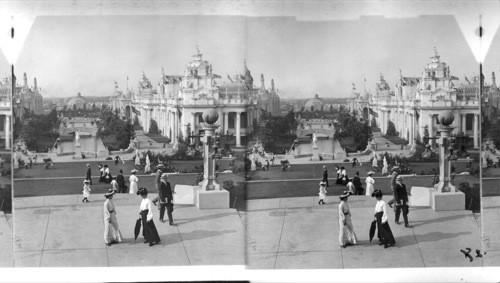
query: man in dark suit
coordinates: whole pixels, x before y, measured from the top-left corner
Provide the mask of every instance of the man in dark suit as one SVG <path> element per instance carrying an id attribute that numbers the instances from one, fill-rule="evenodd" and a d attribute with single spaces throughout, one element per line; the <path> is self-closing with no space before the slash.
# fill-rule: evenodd
<path id="1" fill-rule="evenodd" d="M 392 208 L 396 198 L 396 189 L 395 191 L 396 185 L 396 179 L 398 176 L 398 172 L 395 170 L 394 169 L 390 177 L 391 179 L 390 183 L 392 194 L 393 192 L 393 197 L 392 199 L 388 201 L 388 205 Z M 395 210 L 397 208 L 394 208 L 394 212 Z"/>
<path id="2" fill-rule="evenodd" d="M 89 164 L 87 164 L 86 167 L 87 167 L 86 174 L 86 180 L 89 180 L 90 181 L 90 185 L 92 185 L 91 174 L 91 169 Z"/>
<path id="3" fill-rule="evenodd" d="M 402 209 L 405 226 L 409 228 L 408 216 L 407 216 L 409 211 L 408 200 L 408 195 L 407 193 L 405 184 L 403 183 L 403 179 L 401 175 L 396 176 L 395 195 L 395 204 L 396 202 L 395 220 L 396 224 L 399 224 L 399 219 Z"/>
<path id="4" fill-rule="evenodd" d="M 172 189 L 170 184 L 167 180 L 167 175 L 168 174 L 164 173 L 161 175 L 161 179 L 159 191 L 160 213 L 159 218 L 160 222 L 164 223 L 164 217 L 165 209 L 167 210 L 167 214 L 169 219 L 169 223 L 170 225 L 174 225 L 172 214 L 173 210 L 173 193 L 175 193 Z"/>
<path id="5" fill-rule="evenodd" d="M 116 177 L 116 181 L 119 188 L 119 192 L 122 193 L 128 193 L 126 192 L 127 186 L 125 184 L 125 180 L 123 174 L 123 169 L 122 171 L 120 168 L 119 173 Z"/>
<path id="6" fill-rule="evenodd" d="M 323 177 L 322 182 L 326 182 L 326 187 L 329 187 L 328 178 L 328 174 L 327 167 L 325 166 L 323 166 L 324 171 L 323 172 Z"/>
<path id="7" fill-rule="evenodd" d="M 364 193 L 364 189 L 363 189 L 361 180 L 359 176 L 359 172 L 357 171 L 355 176 L 352 181 L 352 182 L 354 186 L 356 195 L 363 195 Z"/>
<path id="8" fill-rule="evenodd" d="M 161 181 L 161 177 L 163 173 L 164 166 L 163 164 L 159 164 L 157 167 L 157 170 L 155 180 L 155 188 L 156 188 L 158 192 L 158 196 L 153 199 L 152 201 L 154 205 L 157 205 L 157 203 L 159 199 L 159 193 Z M 160 210 L 160 207 L 159 208 Z"/>

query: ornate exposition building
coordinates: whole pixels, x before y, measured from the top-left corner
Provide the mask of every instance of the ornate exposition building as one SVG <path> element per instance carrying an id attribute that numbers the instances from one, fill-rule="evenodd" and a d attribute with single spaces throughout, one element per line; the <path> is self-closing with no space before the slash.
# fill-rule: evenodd
<path id="1" fill-rule="evenodd" d="M 11 149 L 11 127 L 12 105 L 12 83 L 11 78 L 5 78 L 3 82 L 0 82 L 0 140 L 3 140 L 2 149 Z"/>
<path id="2" fill-rule="evenodd" d="M 22 120 L 27 110 L 32 112 L 38 115 L 43 113 L 42 107 L 43 99 L 39 88 L 38 87 L 36 78 L 34 78 L 33 85 L 31 88 L 28 86 L 28 82 L 26 73 L 24 73 L 23 78 L 23 86 L 17 86 L 15 76 L 14 79 L 14 85 L 16 85 L 14 95 L 14 103 L 13 108 L 15 117 L 16 117 Z"/>
<path id="3" fill-rule="evenodd" d="M 122 116 L 131 119 L 138 118 L 145 131 L 149 130 L 151 119 L 155 120 L 163 135 L 168 136 L 174 142 L 180 137 L 187 137 L 190 131 L 198 135 L 202 130 L 202 113 L 209 108 L 215 108 L 219 115 L 217 122 L 220 126 L 217 131 L 224 134 L 228 133 L 236 136 L 236 146 L 240 146 L 246 142 L 246 136 L 251 133 L 254 121 L 259 121 L 262 109 L 273 114 L 279 114 L 279 98 L 274 88 L 274 82 L 272 81 L 270 91 L 265 89 L 264 76 L 261 75 L 261 88 L 256 88 L 250 71 L 244 62 L 243 73 L 228 79 L 219 85 L 216 79 L 221 79 L 219 75 L 214 74 L 210 63 L 203 59 L 198 48 L 193 60 L 189 63 L 183 75 L 167 75 L 163 74 L 160 82 L 155 89 L 144 73 L 138 87 L 138 92 L 134 93 L 127 87 L 125 93 L 115 86 L 115 92 L 110 101 L 112 109 L 117 109 Z"/>
<path id="4" fill-rule="evenodd" d="M 428 131 L 429 137 L 435 137 L 438 123 L 438 114 L 443 111 L 451 111 L 455 117 L 452 126 L 454 126 L 453 134 L 463 133 L 472 139 L 474 149 L 479 147 L 480 100 L 479 95 L 479 82 L 477 78 L 467 84 L 454 85 L 454 81 L 458 81 L 457 77 L 451 76 L 449 67 L 446 63 L 441 61 L 436 49 L 435 54 L 431 57 L 432 62 L 427 64 L 420 77 L 405 77 L 400 73 L 400 77 L 394 89 L 391 89 L 381 73 L 380 79 L 376 84 L 376 90 L 374 94 L 366 92 L 358 93 L 354 87 L 352 96 L 348 101 L 348 108 L 351 113 L 372 124 L 373 118 L 384 135 L 387 131 L 389 120 L 394 124 L 399 137 L 406 139 L 410 145 L 414 144 L 417 138 L 423 138 Z"/>

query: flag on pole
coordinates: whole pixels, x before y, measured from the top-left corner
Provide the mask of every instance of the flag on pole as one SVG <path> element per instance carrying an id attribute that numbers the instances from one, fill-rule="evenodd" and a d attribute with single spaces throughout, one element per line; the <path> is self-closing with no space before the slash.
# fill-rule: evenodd
<path id="1" fill-rule="evenodd" d="M 369 110 L 371 115 L 375 116 L 373 117 L 378 117 L 378 113 L 374 111 L 374 110 L 370 108 Z"/>
<path id="2" fill-rule="evenodd" d="M 132 112 L 135 114 L 139 116 L 141 115 L 140 111 L 136 109 L 136 108 L 132 106 Z"/>

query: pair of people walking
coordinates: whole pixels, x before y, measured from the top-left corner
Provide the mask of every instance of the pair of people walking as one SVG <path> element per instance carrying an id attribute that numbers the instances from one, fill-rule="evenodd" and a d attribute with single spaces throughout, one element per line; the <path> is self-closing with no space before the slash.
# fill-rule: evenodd
<path id="1" fill-rule="evenodd" d="M 377 201 L 375 208 L 374 220 L 376 224 L 377 234 L 379 241 L 379 245 L 382 245 L 387 248 L 396 244 L 396 242 L 388 222 L 387 204 L 383 199 L 383 192 L 377 189 L 370 195 L 378 200 Z M 340 197 L 341 202 L 339 205 L 339 243 L 344 248 L 349 245 L 353 245 L 357 243 L 357 238 L 354 232 L 351 219 L 351 213 L 347 202 L 350 194 L 346 190 Z M 396 179 L 395 192 L 396 211 L 395 216 L 395 223 L 399 225 L 399 219 L 402 211 L 405 223 L 405 227 L 410 227 L 408 219 L 408 198 L 405 185 L 402 176 L 398 176 Z"/>
<path id="2" fill-rule="evenodd" d="M 143 231 L 144 243 L 149 243 L 149 247 L 155 245 L 161 242 L 159 235 L 153 220 L 153 215 L 152 202 L 148 197 L 148 192 L 146 188 L 142 187 L 135 193 L 141 196 L 142 200 L 140 204 L 140 211 L 139 213 Z M 104 214 L 104 241 L 107 246 L 112 244 L 122 242 L 122 236 L 118 226 L 116 215 L 116 210 L 112 200 L 115 191 L 111 191 L 105 194 L 106 202 L 105 200 L 103 208 Z M 172 197 L 172 193 L 168 191 L 169 187 L 169 183 L 166 180 L 166 174 L 162 178 L 162 185 L 160 188 L 160 195 L 159 199 L 160 203 L 160 221 L 164 223 L 163 218 L 166 207 L 171 226 L 173 224 L 172 214 L 173 208 Z M 169 203 L 169 206 L 163 204 Z"/>

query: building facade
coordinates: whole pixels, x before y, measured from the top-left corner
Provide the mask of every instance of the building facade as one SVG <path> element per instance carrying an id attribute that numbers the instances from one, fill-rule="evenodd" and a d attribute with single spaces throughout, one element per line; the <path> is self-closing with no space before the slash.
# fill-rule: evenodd
<path id="1" fill-rule="evenodd" d="M 11 143 L 12 133 L 11 128 L 12 106 L 12 86 L 13 86 L 11 78 L 5 78 L 0 84 L 0 144 L 1 142 L 0 149 L 11 149 Z"/>
<path id="2" fill-rule="evenodd" d="M 23 86 L 18 86 L 14 75 L 14 84 L 15 88 L 14 95 L 14 101 L 13 108 L 15 117 L 16 117 L 22 120 L 27 110 L 34 113 L 38 115 L 43 114 L 42 103 L 43 105 L 43 98 L 40 90 L 38 87 L 36 78 L 33 79 L 33 84 L 30 88 L 28 84 L 27 74 L 25 72 L 23 75 Z"/>
<path id="3" fill-rule="evenodd" d="M 167 75 L 163 74 L 157 86 L 153 86 L 144 73 L 139 83 L 136 93 L 131 90 L 120 91 L 116 85 L 114 96 L 109 100 L 113 110 L 117 110 L 123 117 L 133 120 L 137 118 L 145 131 L 149 131 L 151 119 L 156 121 L 160 131 L 174 142 L 179 138 L 184 138 L 193 133 L 197 135 L 202 134 L 203 122 L 202 114 L 206 109 L 215 108 L 219 115 L 217 123 L 221 126 L 216 130 L 220 134 L 230 134 L 235 136 L 236 146 L 240 146 L 245 143 L 247 137 L 252 131 L 254 121 L 260 121 L 261 107 L 270 107 L 263 110 L 273 113 L 279 110 L 279 97 L 276 101 L 276 95 L 273 82 L 270 91 L 265 90 L 263 76 L 261 76 L 261 88 L 256 88 L 250 71 L 244 62 L 243 72 L 220 83 L 221 77 L 213 72 L 211 64 L 204 59 L 198 49 L 193 59 L 188 65 L 183 75 Z M 271 101 L 271 106 L 262 104 Z"/>
<path id="4" fill-rule="evenodd" d="M 449 66 L 440 60 L 440 56 L 435 49 L 435 54 L 431 57 L 432 61 L 426 65 L 421 76 L 415 77 L 405 77 L 401 73 L 398 81 L 392 90 L 381 73 L 379 80 L 376 84 L 376 90 L 373 94 L 366 91 L 358 92 L 353 87 L 353 93 L 347 104 L 349 111 L 360 119 L 368 121 L 371 125 L 374 121 L 384 135 L 387 131 L 389 120 L 394 124 L 399 137 L 406 139 L 412 145 L 427 134 L 431 138 L 437 136 L 438 116 L 443 111 L 450 111 L 454 114 L 453 128 L 453 134 L 461 134 L 468 135 L 474 148 L 479 148 L 479 131 L 480 115 L 479 82 L 477 78 L 462 84 L 457 84 L 458 78 L 451 75 Z"/>

